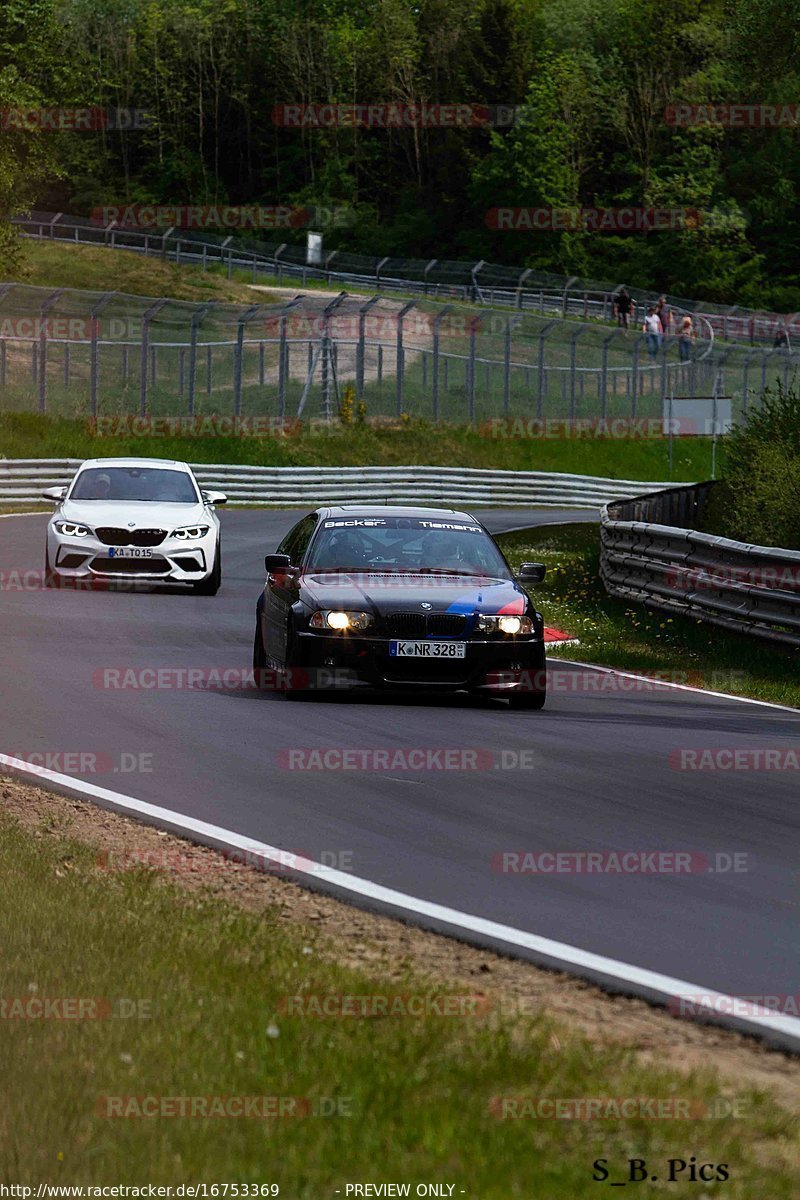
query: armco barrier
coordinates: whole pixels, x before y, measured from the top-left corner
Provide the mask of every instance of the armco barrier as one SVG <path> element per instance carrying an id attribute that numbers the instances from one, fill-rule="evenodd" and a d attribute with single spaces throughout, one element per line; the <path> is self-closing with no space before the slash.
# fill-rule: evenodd
<path id="1" fill-rule="evenodd" d="M 601 545 L 600 574 L 607 591 L 614 596 L 643 603 L 646 607 L 692 617 L 715 626 L 800 648 L 800 552 L 748 544 L 700 532 L 690 526 L 701 524 L 712 483 L 700 483 L 606 503 L 601 510 Z"/>
<path id="2" fill-rule="evenodd" d="M 563 473 L 497 471 L 478 469 L 419 466 L 371 467 L 277 467 L 192 463 L 201 486 L 221 488 L 234 504 L 286 506 L 357 502 L 419 503 L 424 502 L 462 506 L 504 506 L 597 508 L 605 502 L 632 495 L 653 484 Z M 81 463 L 81 459 L 50 459 L 12 460 L 0 460 L 0 503 L 26 503 L 39 500 L 42 488 L 67 485 Z"/>

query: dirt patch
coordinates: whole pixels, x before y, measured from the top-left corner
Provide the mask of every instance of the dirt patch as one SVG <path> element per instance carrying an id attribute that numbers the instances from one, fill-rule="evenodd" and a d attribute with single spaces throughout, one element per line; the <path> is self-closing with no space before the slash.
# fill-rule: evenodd
<path id="1" fill-rule="evenodd" d="M 475 991 L 477 985 L 499 1010 L 544 1014 L 598 1045 L 630 1047 L 642 1062 L 666 1067 L 681 1073 L 712 1068 L 718 1072 L 723 1090 L 760 1089 L 794 1112 L 800 1107 L 800 1066 L 795 1058 L 728 1031 L 680 1020 L 635 998 L 609 996 L 596 987 L 565 975 L 484 951 L 308 891 L 290 881 L 227 860 L 221 854 L 82 801 L 5 778 L 0 781 L 0 808 L 38 837 L 68 836 L 118 860 L 133 852 L 170 862 L 189 855 L 193 869 L 163 873 L 180 886 L 216 895 L 252 911 L 275 907 L 283 920 L 315 929 L 318 952 L 351 967 L 364 967 L 398 980 L 411 970 L 445 985 Z"/>

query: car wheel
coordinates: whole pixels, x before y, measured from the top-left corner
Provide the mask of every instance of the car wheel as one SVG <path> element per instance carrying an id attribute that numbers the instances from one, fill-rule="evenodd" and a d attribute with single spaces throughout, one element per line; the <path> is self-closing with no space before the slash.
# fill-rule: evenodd
<path id="1" fill-rule="evenodd" d="M 205 579 L 192 585 L 194 594 L 210 596 L 216 595 L 221 585 L 222 580 L 221 563 L 221 546 L 219 540 L 216 545 L 214 568 L 210 575 Z"/>
<path id="2" fill-rule="evenodd" d="M 544 706 L 546 701 L 546 691 L 531 691 L 533 692 L 520 693 L 509 697 L 509 706 L 513 709 L 541 710 Z"/>

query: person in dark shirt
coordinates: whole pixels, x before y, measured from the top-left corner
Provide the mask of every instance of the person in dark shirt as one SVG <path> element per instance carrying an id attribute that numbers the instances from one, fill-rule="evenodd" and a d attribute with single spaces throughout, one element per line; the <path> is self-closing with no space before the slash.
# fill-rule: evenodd
<path id="1" fill-rule="evenodd" d="M 614 297 L 614 306 L 613 310 L 619 326 L 626 330 L 629 328 L 629 324 L 635 304 L 624 286 L 623 285 Z"/>

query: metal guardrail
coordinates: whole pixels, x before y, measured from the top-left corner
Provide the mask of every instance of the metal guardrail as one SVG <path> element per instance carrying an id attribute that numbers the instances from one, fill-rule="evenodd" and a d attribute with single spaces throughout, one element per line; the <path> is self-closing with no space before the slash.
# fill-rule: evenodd
<path id="1" fill-rule="evenodd" d="M 500 471 L 422 466 L 368 467 L 274 467 L 201 463 L 192 465 L 201 486 L 223 489 L 234 504 L 288 506 L 359 502 L 419 503 L 425 501 L 457 506 L 523 506 L 545 508 L 571 507 L 593 509 L 615 498 L 629 496 L 652 483 L 561 473 Z M 41 500 L 40 489 L 69 484 L 82 459 L 35 459 L 31 460 L 0 460 L 0 503 L 26 503 Z"/>
<path id="2" fill-rule="evenodd" d="M 789 646 L 800 647 L 800 551 L 751 545 L 701 532 L 690 526 L 702 524 L 705 507 L 713 483 L 700 483 L 604 504 L 601 513 L 601 541 L 600 574 L 609 595 L 642 603 L 647 607 L 691 617 L 708 624 Z"/>

